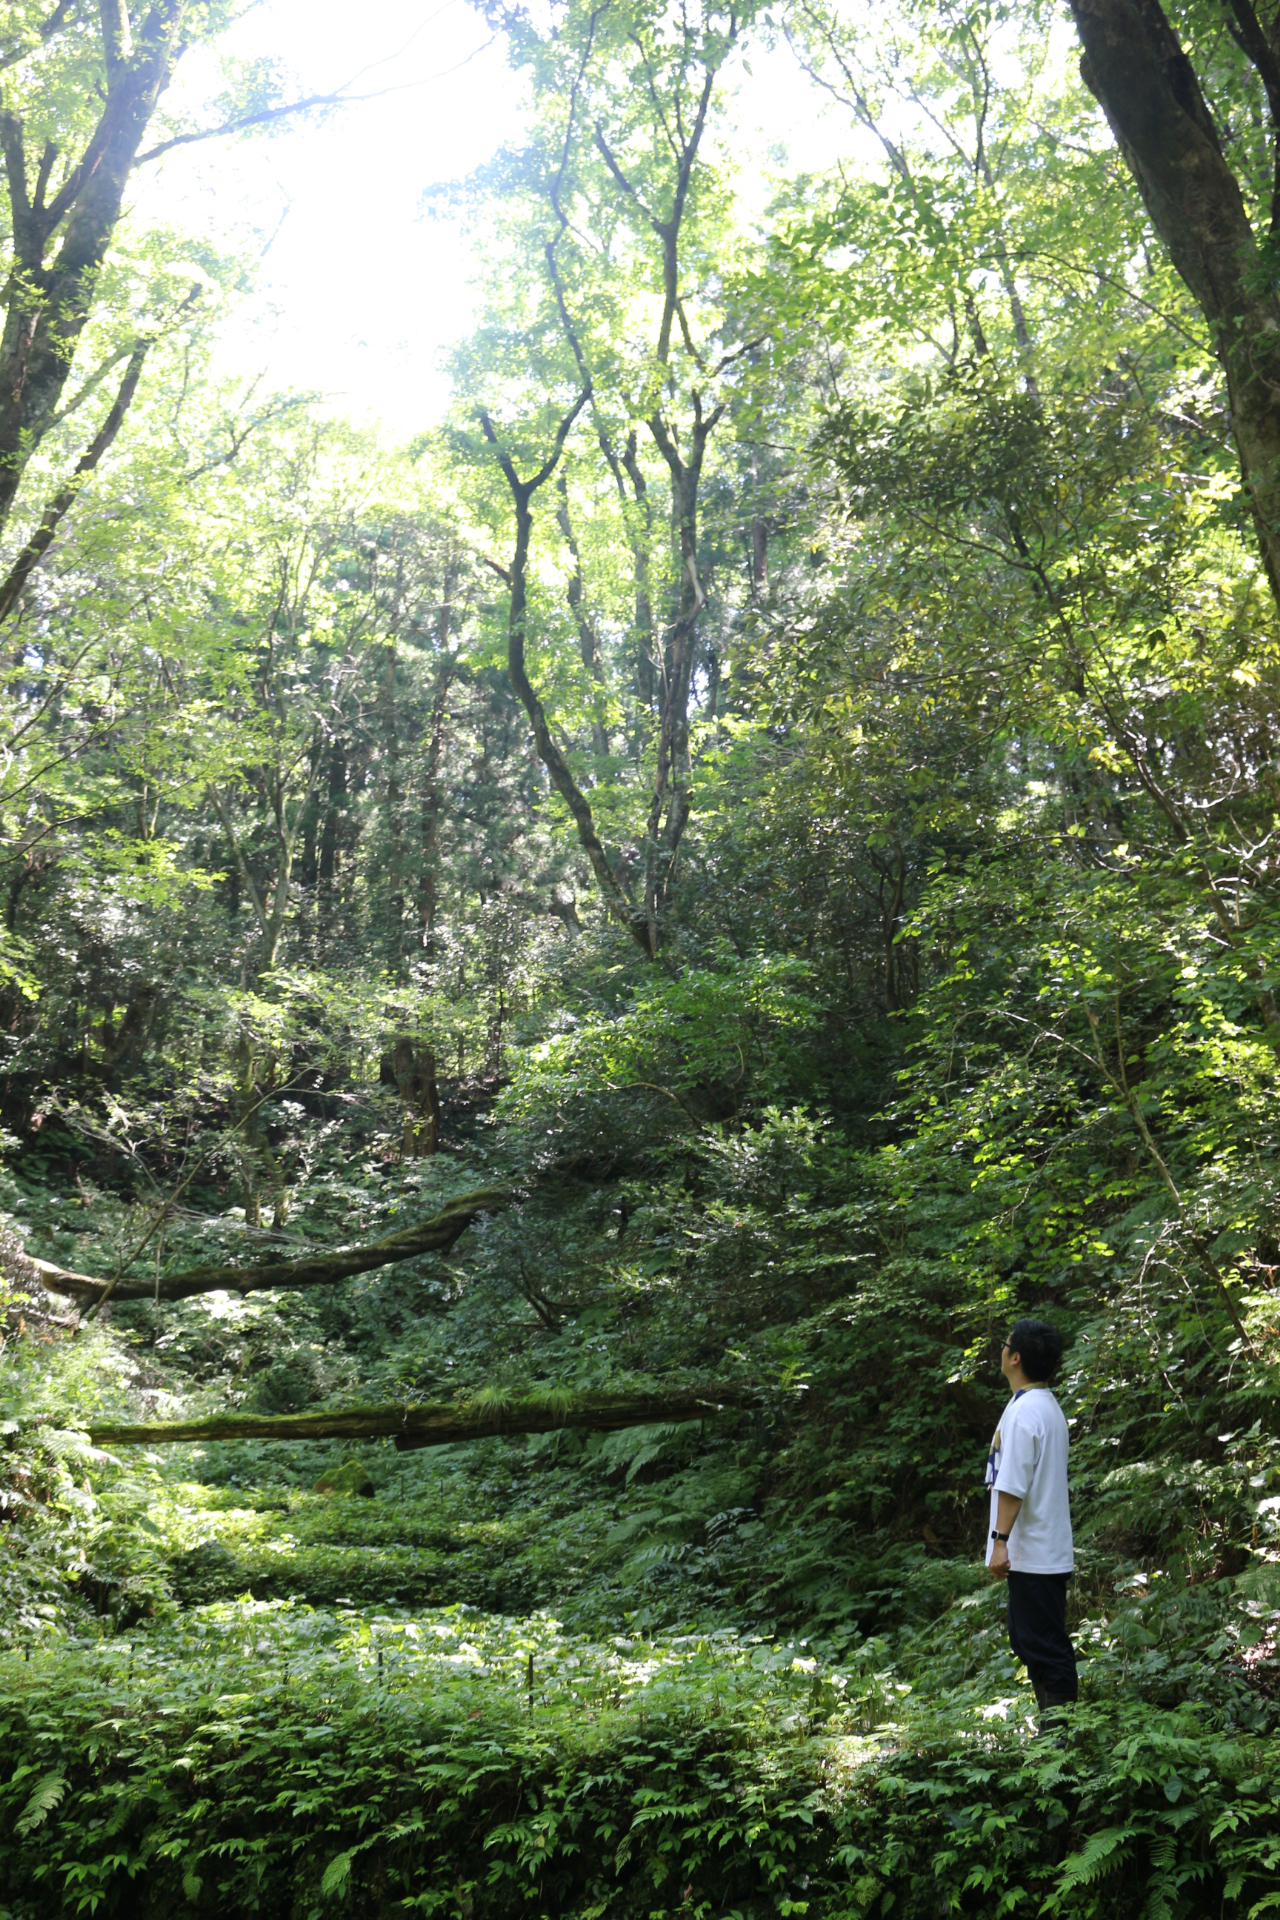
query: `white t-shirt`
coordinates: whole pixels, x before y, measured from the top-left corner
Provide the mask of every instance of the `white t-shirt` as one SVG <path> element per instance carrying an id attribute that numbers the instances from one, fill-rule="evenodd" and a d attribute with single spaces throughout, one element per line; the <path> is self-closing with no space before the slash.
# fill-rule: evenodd
<path id="1" fill-rule="evenodd" d="M 1008 1548 L 1011 1571 L 1034 1573 L 1061 1573 L 1073 1571 L 1074 1561 L 1068 1494 L 1069 1433 L 1066 1419 L 1052 1392 L 1043 1386 L 1023 1390 L 1009 1402 L 994 1437 L 985 1481 L 991 1490 L 989 1529 L 998 1526 L 998 1494 L 1003 1491 L 1023 1501 L 1010 1533 Z M 989 1536 L 987 1558 L 989 1563 L 995 1543 Z"/>

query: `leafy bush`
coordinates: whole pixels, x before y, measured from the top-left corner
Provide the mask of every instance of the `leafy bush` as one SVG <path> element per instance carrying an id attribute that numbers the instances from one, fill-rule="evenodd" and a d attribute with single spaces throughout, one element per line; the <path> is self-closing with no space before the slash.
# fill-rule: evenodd
<path id="1" fill-rule="evenodd" d="M 247 1602 L 204 1609 L 143 1635 L 7 1659 L 0 1684 L 0 1722 L 13 1764 L 0 1804 L 14 1839 L 0 1859 L 0 1895 L 12 1920 L 58 1915 L 422 1913 L 495 1920 L 533 1915 L 721 1919 L 793 1912 L 822 1920 L 1013 1911 L 1019 1904 L 1080 1920 L 1262 1913 L 1280 1854 L 1280 1768 L 1271 1742 L 1218 1735 L 1194 1709 L 1156 1714 L 1136 1704 L 1084 1709 L 1060 1739 L 1031 1739 L 1016 1696 L 942 1714 L 915 1707 L 873 1641 L 837 1668 L 799 1648 L 720 1633 L 588 1642 L 542 1615 L 515 1622 L 457 1608 L 420 1616 L 361 1616 Z"/>

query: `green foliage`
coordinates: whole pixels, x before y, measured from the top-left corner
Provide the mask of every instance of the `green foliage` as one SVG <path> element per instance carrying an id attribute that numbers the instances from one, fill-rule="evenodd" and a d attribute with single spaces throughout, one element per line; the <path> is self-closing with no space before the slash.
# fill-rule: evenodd
<path id="1" fill-rule="evenodd" d="M 181 1633 L 86 1650 L 59 1667 L 13 1666 L 0 1712 L 17 1751 L 63 1750 L 67 1773 L 31 1788 L 28 1760 L 19 1759 L 10 1788 L 32 1830 L 71 1795 L 42 1851 L 7 1855 L 0 1890 L 22 1912 L 43 1912 L 70 1900 L 73 1911 L 161 1911 L 186 1880 L 204 1904 L 256 1902 L 266 1912 L 336 1891 L 380 1910 L 448 1911 L 467 1893 L 481 1912 L 519 1912 L 530 1897 L 579 1899 L 585 1876 L 603 1875 L 629 1912 L 638 1896 L 679 1911 L 688 1877 L 726 1869 L 736 1882 L 785 1889 L 813 1823 L 817 1783 L 781 1757 L 767 1784 L 751 1784 L 751 1754 L 781 1713 L 805 1749 L 811 1706 L 823 1692 L 821 1723 L 882 1713 L 876 1683 L 852 1686 L 834 1673 L 818 1684 L 813 1659 L 722 1634 L 651 1642 L 624 1634 L 596 1647 L 538 1616 L 520 1624 L 455 1611 L 412 1619 L 322 1615 L 243 1605 L 191 1616 Z M 131 1673 L 141 1711 L 112 1709 Z M 111 1847 L 92 1847 L 105 1816 Z M 36 1699 L 60 1705 L 32 1713 Z"/>
<path id="2" fill-rule="evenodd" d="M 709 967 L 682 969 L 674 980 L 644 983 L 624 1005 L 564 1023 L 568 1028 L 525 1052 L 499 1111 L 513 1121 L 535 1117 L 542 1139 L 548 1114 L 558 1122 L 549 1135 L 555 1152 L 564 1153 L 564 1137 L 580 1150 L 608 1142 L 616 1152 L 641 1114 L 647 1123 L 649 1152 L 702 1120 L 725 1120 L 759 1110 L 796 1082 L 804 1039 L 818 1017 L 819 1005 L 807 994 L 808 972 L 801 961 L 771 954 L 740 961 L 731 953 L 720 953 Z"/>
<path id="3" fill-rule="evenodd" d="M 717 1634 L 585 1641 L 540 1615 L 518 1623 L 456 1610 L 420 1616 L 336 1614 L 243 1603 L 195 1612 L 179 1627 L 7 1664 L 0 1713 L 15 1766 L 3 1795 L 24 1844 L 6 1851 L 0 1889 L 15 1913 L 163 1911 L 183 1894 L 200 1908 L 249 1904 L 271 1914 L 334 1897 L 367 1910 L 521 1914 L 531 1902 L 561 1913 L 806 1912 L 830 1918 L 897 1909 L 922 1916 L 1024 1886 L 1054 1913 L 1196 1913 L 1208 1900 L 1242 1916 L 1265 1890 L 1280 1844 L 1280 1794 L 1270 1744 L 1212 1734 L 1192 1712 L 1082 1709 L 1061 1741 L 1026 1742 L 1013 1703 L 902 1720 L 904 1693 L 865 1661 L 832 1668 L 800 1649 Z"/>
<path id="4" fill-rule="evenodd" d="M 139 329 L 160 331 L 127 429 L 7 616 L 0 673 L 3 1133 L 0 1258 L 0 1907 L 4 1915 L 409 1912 L 482 1920 L 1044 1913 L 1084 1920 L 1241 1920 L 1268 1912 L 1280 1854 L 1280 1525 L 1276 621 L 1243 511 L 1219 377 L 1047 9 L 905 1 L 846 19 L 806 0 L 786 16 L 575 4 L 500 21 L 528 89 L 522 138 L 459 194 L 487 249 L 480 324 L 454 356 L 455 416 L 404 450 L 291 396 L 217 384 L 207 367 L 239 263 L 162 231 L 121 234 L 98 283 L 75 389 L 88 406 Z M 1040 1736 L 979 1546 L 999 1336 L 1026 1310 L 1062 1327 L 1078 1559 L 1070 1612 L 1083 1678 L 1079 1712 Z M 699 1422 L 441 1450 L 236 1442 L 111 1457 L 86 1440 L 94 1420 L 539 1395 L 732 1383 L 752 1392 Z M 496 1181 L 516 1197 L 452 1249 L 312 1291 L 113 1303 L 89 1326 L 43 1288 L 31 1255 L 106 1278 L 271 1261 L 380 1237 Z M 506 674 L 509 495 L 473 409 L 484 404 L 524 473 L 589 386 L 531 530 L 528 668 L 614 875 L 661 937 L 654 955 L 613 923 Z M 739 60 L 779 57 L 783 32 L 852 130 L 848 165 L 739 192 L 732 99 Z M 96 113 L 93 22 L 21 7 L 4 33 L 14 110 L 70 153 Z M 1249 193 L 1266 192 L 1258 87 L 1212 8 L 1178 15 Z M 73 406 L 33 454 L 12 537 L 24 540 L 81 431 Z M 280 104 L 273 65 L 230 70 L 227 117 Z"/>

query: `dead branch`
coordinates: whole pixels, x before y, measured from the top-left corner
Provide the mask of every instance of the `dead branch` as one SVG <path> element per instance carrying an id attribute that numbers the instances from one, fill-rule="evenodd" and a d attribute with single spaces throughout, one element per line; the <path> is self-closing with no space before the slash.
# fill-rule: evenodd
<path id="1" fill-rule="evenodd" d="M 93 1445 L 105 1447 L 236 1440 L 301 1440 L 394 1437 L 398 1452 L 489 1437 L 564 1430 L 613 1431 L 641 1425 L 682 1422 L 713 1417 L 725 1408 L 745 1404 L 749 1389 L 718 1386 L 702 1390 L 678 1390 L 666 1393 L 568 1394 L 466 1403 L 386 1406 L 279 1416 L 227 1415 L 204 1420 L 157 1422 L 135 1425 L 94 1425 L 89 1431 Z"/>
<path id="2" fill-rule="evenodd" d="M 256 1290 L 297 1289 L 332 1284 L 360 1273 L 405 1260 L 430 1251 L 447 1251 L 481 1213 L 497 1212 L 513 1204 L 512 1194 L 495 1188 L 465 1195 L 450 1202 L 433 1217 L 376 1242 L 311 1255 L 295 1260 L 256 1266 L 205 1266 L 151 1279 L 119 1279 L 112 1292 L 115 1300 L 157 1299 L 170 1302 L 218 1290 L 246 1293 Z M 63 1269 L 46 1261 L 32 1260 L 47 1291 L 73 1296 L 89 1304 L 98 1301 L 111 1285 L 109 1281 Z"/>

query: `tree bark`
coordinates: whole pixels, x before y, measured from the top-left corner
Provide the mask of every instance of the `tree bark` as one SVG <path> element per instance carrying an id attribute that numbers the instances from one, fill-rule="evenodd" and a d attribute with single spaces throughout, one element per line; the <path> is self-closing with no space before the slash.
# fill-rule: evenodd
<path id="1" fill-rule="evenodd" d="M 699 392 L 693 391 L 694 419 L 687 460 L 681 453 L 674 434 L 656 410 L 648 425 L 669 469 L 679 574 L 675 617 L 664 641 L 660 731 L 654 786 L 646 827 L 645 910 L 651 952 L 656 953 L 660 940 L 660 913 L 665 906 L 677 852 L 692 809 L 692 767 L 689 748 L 689 704 L 698 622 L 706 597 L 699 570 L 697 520 L 699 486 L 707 442 L 725 410 L 723 402 L 704 417 Z"/>
<path id="2" fill-rule="evenodd" d="M 609 742 L 605 719 L 607 709 L 603 670 L 597 633 L 583 605 L 584 585 L 581 557 L 570 513 L 566 480 L 562 469 L 558 485 L 557 520 L 568 547 L 573 567 L 567 590 L 567 601 L 577 629 L 580 656 L 592 682 L 592 732 L 593 750 L 599 758 L 609 754 Z"/>
<path id="3" fill-rule="evenodd" d="M 1082 77 L 1101 105 L 1156 230 L 1208 324 L 1227 381 L 1233 433 L 1269 586 L 1280 606 L 1280 302 L 1247 211 L 1241 186 L 1227 159 L 1197 76 L 1157 0 L 1070 0 L 1083 50 Z"/>
<path id="4" fill-rule="evenodd" d="M 420 945 L 430 959 L 435 957 L 435 930 L 439 901 L 440 827 L 443 805 L 440 777 L 450 692 L 458 663 L 443 650 L 448 636 L 449 605 L 441 608 L 440 625 L 441 652 L 424 767 L 420 820 L 420 862 L 419 895 Z"/>
<path id="5" fill-rule="evenodd" d="M 386 822 L 388 849 L 386 876 L 392 967 L 398 970 L 403 963 L 405 934 L 404 847 L 404 796 L 400 774 L 400 733 L 397 709 L 397 653 L 394 637 L 386 640 L 380 701 L 383 732 L 383 750 L 386 769 Z"/>
<path id="6" fill-rule="evenodd" d="M 416 1040 L 412 1035 L 399 1035 L 395 1041 L 391 1055 L 391 1070 L 402 1105 L 402 1160 L 432 1157 L 438 1152 L 440 1143 L 441 1109 L 438 1084 L 436 1055 L 432 1047 Z"/>
<path id="7" fill-rule="evenodd" d="M 101 49 L 106 80 L 101 114 L 80 158 L 48 201 L 46 196 L 57 159 L 57 147 L 46 143 L 32 191 L 22 122 L 12 111 L 0 111 L 0 142 L 3 146 L 13 237 L 13 264 L 5 294 L 7 317 L 0 343 L 0 529 L 6 523 L 27 464 L 53 422 L 82 333 L 92 310 L 100 274 L 121 212 L 124 193 L 146 129 L 181 51 L 186 0 L 154 0 L 132 32 L 121 0 L 100 0 Z M 52 260 L 48 257 L 58 234 L 62 239 Z"/>
<path id="8" fill-rule="evenodd" d="M 0 589 L 0 621 L 4 620 L 15 607 L 32 572 L 38 567 L 53 541 L 60 523 L 76 499 L 87 477 L 94 471 L 103 455 L 112 445 L 134 396 L 151 341 L 148 337 L 138 341 L 133 348 L 116 398 L 99 431 L 78 462 L 71 476 L 47 504 L 38 527 L 13 563 Z"/>
<path id="9" fill-rule="evenodd" d="M 525 652 L 525 631 L 528 606 L 527 569 L 533 522 L 530 502 L 535 492 L 551 477 L 560 459 L 569 430 L 590 395 L 587 388 L 560 424 L 553 451 L 533 478 L 522 481 L 499 442 L 488 413 L 481 413 L 481 424 L 510 489 L 515 513 L 516 538 L 510 571 L 499 570 L 510 592 L 508 619 L 508 669 L 512 685 L 530 720 L 537 751 L 554 785 L 569 808 L 607 909 L 625 926 L 639 945 L 650 955 L 656 950 L 651 944 L 648 919 L 631 902 L 600 841 L 590 803 L 578 785 L 550 729 L 544 707 L 528 676 Z"/>
<path id="10" fill-rule="evenodd" d="M 751 449 L 751 487 L 752 515 L 750 523 L 751 557 L 751 582 L 753 598 L 763 594 L 768 590 L 768 522 L 761 510 L 764 496 L 761 479 L 759 446 Z"/>
<path id="11" fill-rule="evenodd" d="M 631 544 L 633 572 L 636 688 L 640 701 L 647 713 L 653 709 L 655 697 L 654 626 L 650 563 L 651 525 L 647 483 L 638 458 L 637 437 L 634 430 L 629 436 L 622 458 L 622 465 L 630 481 L 634 498 Z M 626 496 L 620 486 L 625 513 Z"/>
<path id="12" fill-rule="evenodd" d="M 500 1211 L 512 1204 L 512 1196 L 501 1189 L 475 1191 L 450 1202 L 433 1217 L 376 1242 L 259 1266 L 206 1266 L 152 1279 L 120 1279 L 111 1290 L 113 1300 L 157 1299 L 172 1302 L 214 1291 L 294 1290 L 339 1282 L 360 1273 L 412 1258 L 428 1251 L 447 1251 L 481 1213 Z M 46 1291 L 69 1295 L 91 1304 L 107 1292 L 110 1281 L 66 1270 L 43 1260 L 32 1260 Z"/>
<path id="13" fill-rule="evenodd" d="M 203 1420 L 146 1423 L 139 1425 L 96 1425 L 88 1431 L 95 1446 L 153 1445 L 169 1442 L 210 1442 L 247 1439 L 266 1440 L 359 1439 L 394 1436 L 398 1452 L 488 1437 L 562 1430 L 613 1431 L 641 1425 L 682 1422 L 713 1417 L 725 1407 L 742 1405 L 750 1391 L 738 1386 L 644 1394 L 578 1394 L 528 1398 L 499 1403 L 400 1405 L 278 1416 L 229 1415 Z"/>
<path id="14" fill-rule="evenodd" d="M 674 163 L 669 191 L 656 200 L 629 178 L 600 118 L 595 119 L 590 139 L 619 191 L 660 245 L 663 300 L 653 356 L 661 375 L 652 388 L 647 426 L 669 470 L 677 574 L 672 615 L 659 650 L 650 651 L 652 615 L 649 575 L 647 488 L 637 458 L 634 431 L 620 461 L 599 418 L 597 436 L 625 506 L 624 470 L 630 480 L 638 513 L 632 516 L 637 639 L 637 690 L 646 711 L 657 694 L 660 724 L 655 781 L 647 818 L 642 902 L 623 910 L 612 897 L 609 905 L 651 958 L 657 955 L 663 939 L 662 912 L 667 903 L 675 860 L 694 803 L 688 711 L 699 615 L 706 601 L 696 550 L 698 490 L 707 440 L 726 409 L 723 402 L 704 416 L 701 391 L 691 392 L 694 420 L 685 437 L 663 407 L 677 391 L 671 356 L 686 353 L 700 381 L 723 373 L 728 360 L 711 369 L 695 345 L 680 288 L 683 225 L 718 77 L 738 39 L 741 22 L 732 11 L 723 32 L 704 29 L 702 42 L 686 22 L 683 58 L 677 59 L 677 77 L 652 56 L 638 30 L 629 36 L 640 57 L 631 82 L 637 92 L 645 91 Z M 594 15 L 571 94 L 559 167 L 548 193 L 560 230 L 544 249 L 561 322 L 588 395 L 593 391 L 594 373 L 569 304 L 557 249 L 572 223 L 561 201 L 574 135 L 577 104 L 594 44 Z M 627 893 L 614 875 L 607 878 L 584 837 L 605 896 Z M 663 103 L 662 88 L 674 84 L 674 107 Z M 580 621 L 572 583 L 569 604 Z M 567 512 L 561 526 L 569 538 Z"/>

